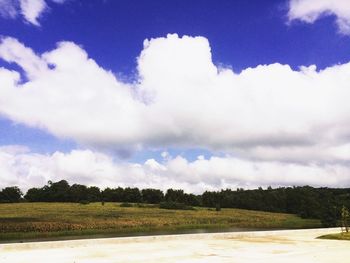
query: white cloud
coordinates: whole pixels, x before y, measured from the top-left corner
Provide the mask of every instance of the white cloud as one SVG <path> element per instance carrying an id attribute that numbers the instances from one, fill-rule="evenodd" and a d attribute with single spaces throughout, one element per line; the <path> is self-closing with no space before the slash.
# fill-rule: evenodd
<path id="1" fill-rule="evenodd" d="M 20 0 L 20 5 L 21 13 L 25 19 L 25 20 L 34 25 L 38 26 L 40 25 L 38 21 L 38 19 L 43 12 L 47 7 L 45 1 L 43 0 Z"/>
<path id="2" fill-rule="evenodd" d="M 170 157 L 169 152 L 165 151 L 164 150 L 161 154 L 161 156 L 165 159 Z"/>
<path id="3" fill-rule="evenodd" d="M 48 70 L 47 64 L 38 57 L 32 50 L 25 47 L 17 40 L 13 38 L 5 38 L 2 42 L 0 49 L 0 57 L 9 62 L 14 62 L 20 66 L 25 71 L 28 78 L 35 78 L 35 76 L 38 76 Z"/>
<path id="4" fill-rule="evenodd" d="M 82 48 L 71 42 L 60 42 L 56 49 L 39 55 L 15 39 L 5 38 L 0 46 L 0 57 L 9 62 L 16 63 L 22 67 L 29 80 L 22 83 L 18 72 L 0 68 L 0 113 L 13 121 L 43 129 L 61 138 L 70 138 L 88 146 L 117 148 L 124 150 L 175 147 L 207 149 L 239 154 L 243 158 L 297 162 L 347 162 L 349 149 L 348 139 L 350 134 L 350 105 L 348 101 L 350 94 L 350 63 L 333 66 L 318 72 L 315 66 L 302 67 L 297 71 L 281 64 L 261 65 L 255 68 L 247 68 L 238 74 L 229 69 L 218 68 L 212 63 L 209 43 L 206 38 L 171 35 L 167 37 L 147 40 L 138 60 L 139 81 L 135 83 L 124 83 L 96 63 Z"/>
<path id="5" fill-rule="evenodd" d="M 322 16 L 333 15 L 336 17 L 336 23 L 341 34 L 350 35 L 350 2 L 347 0 L 290 0 L 289 5 L 289 11 L 288 16 L 290 21 L 295 20 L 300 20 L 309 23 L 313 23 Z"/>
<path id="6" fill-rule="evenodd" d="M 69 153 L 56 152 L 50 155 L 37 154 L 22 150 L 15 152 L 0 148 L 0 188 L 10 185 L 18 185 L 25 190 L 31 187 L 37 187 L 46 184 L 49 179 L 54 181 L 65 179 L 72 183 L 81 183 L 89 185 L 96 185 L 102 188 L 121 186 L 129 186 L 143 188 L 153 187 L 165 190 L 172 187 L 184 189 L 188 192 L 200 193 L 206 190 L 218 190 L 222 188 L 234 188 L 238 187 L 253 188 L 260 186 L 280 186 L 303 185 L 341 187 L 350 186 L 349 179 L 350 168 L 341 164 L 321 165 L 313 165 L 291 164 L 280 162 L 254 162 L 233 157 L 213 157 L 209 159 L 199 159 L 191 162 L 180 156 L 168 160 L 164 160 L 160 163 L 151 158 L 142 164 L 124 162 L 120 164 L 107 155 L 89 150 L 74 150 Z M 19 146 L 6 148 L 16 148 Z"/>
<path id="7" fill-rule="evenodd" d="M 17 10 L 13 0 L 0 0 L 0 16 L 1 16 L 5 18 L 10 18 L 14 19 L 17 15 Z"/>
<path id="8" fill-rule="evenodd" d="M 0 15 L 5 18 L 10 18 L 14 19 L 20 14 L 22 15 L 25 21 L 36 26 L 41 26 L 38 20 L 42 15 L 48 8 L 47 1 L 43 0 L 0 0 Z M 50 0 L 55 3 L 60 4 L 65 3 L 65 0 Z"/>

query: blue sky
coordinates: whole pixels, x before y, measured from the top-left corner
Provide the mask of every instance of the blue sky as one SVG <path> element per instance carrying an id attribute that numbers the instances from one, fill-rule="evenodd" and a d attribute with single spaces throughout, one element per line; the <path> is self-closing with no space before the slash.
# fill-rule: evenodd
<path id="1" fill-rule="evenodd" d="M 139 54 L 144 39 L 164 36 L 169 33 L 176 33 L 180 35 L 204 36 L 210 40 L 214 62 L 226 64 L 239 71 L 247 67 L 277 62 L 288 64 L 295 68 L 301 65 L 316 64 L 320 69 L 334 64 L 347 62 L 349 55 L 349 37 L 336 33 L 333 16 L 328 16 L 318 20 L 312 24 L 308 24 L 297 21 L 288 24 L 288 1 L 277 0 L 273 1 L 189 1 L 155 1 L 75 1 L 70 0 L 61 5 L 50 3 L 50 8 L 42 15 L 40 27 L 23 22 L 23 19 L 2 19 L 0 26 L 1 34 L 16 37 L 38 52 L 45 51 L 54 47 L 57 41 L 66 40 L 78 43 L 100 64 L 116 73 L 129 75 L 134 73 L 136 64 L 135 59 Z"/>
<path id="2" fill-rule="evenodd" d="M 7 104 L 0 109 L 0 143 L 10 160 L 19 159 L 20 167 L 2 167 L 7 175 L 5 182 L 29 185 L 35 185 L 53 177 L 58 179 L 57 169 L 71 181 L 99 184 L 81 170 L 62 171 L 55 166 L 38 167 L 27 159 L 36 156 L 51 158 L 58 152 L 69 162 L 73 151 L 83 154 L 97 154 L 110 165 L 102 169 L 114 169 L 109 176 L 100 180 L 117 184 L 163 187 L 167 181 L 193 191 L 239 185 L 249 187 L 271 184 L 279 185 L 302 184 L 341 185 L 347 178 L 347 160 L 344 156 L 348 152 L 347 131 L 339 128 L 347 125 L 347 108 L 345 104 L 334 110 L 347 94 L 341 82 L 336 90 L 328 88 L 340 79 L 346 79 L 346 66 L 350 59 L 350 5 L 344 1 L 335 2 L 330 0 L 320 4 L 313 0 L 221 1 L 204 0 L 182 1 L 77 0 L 55 1 L 34 0 L 25 7 L 21 1 L 0 0 L 0 34 L 4 40 L 11 38 L 0 50 L 0 67 L 18 72 L 22 78 L 14 89 L 27 89 L 32 102 L 24 94 L 0 93 Z M 109 85 L 107 79 L 90 86 L 95 96 L 92 100 L 92 117 L 78 115 L 89 111 L 85 104 L 72 108 L 80 103 L 79 93 L 70 96 L 70 86 L 81 85 L 67 79 L 67 88 L 54 109 L 49 103 L 36 109 L 32 107 L 53 97 L 45 97 L 46 92 L 29 92 L 43 75 L 36 72 L 34 78 L 20 65 L 25 61 L 35 68 L 37 58 L 28 57 L 25 49 L 35 53 L 41 61 L 45 52 L 57 51 L 52 63 L 61 63 L 59 56 L 73 65 L 75 57 L 65 59 L 65 54 L 78 54 L 82 50 L 98 67 L 93 69 L 113 74 L 117 80 L 115 85 L 127 85 L 132 98 L 139 95 L 144 104 L 133 106 L 128 95 L 120 101 L 132 109 L 113 116 L 114 108 L 105 108 L 99 85 Z M 196 95 L 194 91 L 206 84 L 193 85 L 212 73 L 212 67 L 219 71 L 226 70 L 242 79 L 225 85 L 241 86 L 244 94 L 212 95 L 216 100 L 207 112 L 205 94 Z M 190 60 L 184 63 L 198 68 L 198 78 L 185 83 L 180 81 L 172 86 L 172 76 L 197 76 L 197 70 L 170 64 L 167 51 L 178 48 L 179 55 Z M 294 81 L 300 86 L 294 75 L 309 74 L 310 82 L 304 79 L 306 89 L 316 89 L 323 83 L 325 91 L 303 95 L 304 89 L 294 94 L 293 87 L 284 90 L 283 77 L 287 86 Z M 161 99 L 165 100 L 145 115 L 139 118 L 152 120 L 141 124 L 132 117 L 134 113 Z M 310 180 L 287 178 L 282 173 L 291 166 L 310 175 Z M 131 165 L 141 165 L 142 169 L 128 176 L 138 178 L 130 181 L 117 176 L 121 169 L 126 169 Z M 281 173 L 281 179 L 265 178 L 264 165 L 277 164 L 276 173 Z M 174 94 L 174 106 L 165 107 L 173 103 L 166 94 L 180 86 L 187 87 Z M 325 127 L 338 128 L 316 137 L 313 133 Z M 238 170 L 243 164 L 242 175 L 230 177 L 228 169 Z M 93 125 L 105 117 L 106 132 Z M 135 126 L 135 130 L 125 131 L 118 128 L 118 121 L 123 125 Z M 321 168 L 335 163 L 340 170 L 332 176 L 329 172 L 333 167 Z M 74 126 L 76 119 L 70 121 L 70 113 L 77 118 L 82 129 L 68 128 Z M 201 165 L 205 160 L 212 175 L 206 175 Z M 179 177 L 178 173 L 187 174 L 195 173 L 196 179 Z M 225 163 L 225 168 L 214 165 L 215 158 Z M 300 70 L 301 66 L 308 67 L 314 64 L 318 69 Z M 66 108 L 67 122 L 62 117 L 61 108 Z M 64 48 L 56 45 L 61 41 L 70 42 Z M 46 111 L 52 116 L 50 121 L 42 113 Z M 50 89 L 50 83 L 45 79 L 45 90 Z M 325 150 L 325 157 L 318 154 L 319 150 Z M 282 103 L 289 98 L 296 103 Z M 163 61 L 166 72 L 160 73 Z M 139 182 L 153 178 L 151 183 Z M 81 95 L 90 93 L 82 88 Z M 165 180 L 164 171 L 171 175 Z M 145 39 L 150 40 L 150 45 L 144 44 Z M 33 168 L 39 175 L 31 175 Z M 325 68 L 332 69 L 322 75 Z M 168 34 L 178 34 L 172 39 Z M 282 92 L 275 90 L 276 84 Z M 96 166 L 101 165 L 98 157 Z M 208 61 L 208 67 L 201 68 Z M 73 104 L 66 104 L 71 99 Z M 202 104 L 196 102 L 198 97 Z"/>

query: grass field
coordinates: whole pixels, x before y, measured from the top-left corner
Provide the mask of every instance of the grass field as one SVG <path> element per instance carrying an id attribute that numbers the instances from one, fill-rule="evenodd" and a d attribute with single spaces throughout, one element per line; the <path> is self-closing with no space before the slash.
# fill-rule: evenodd
<path id="1" fill-rule="evenodd" d="M 165 210 L 152 205 L 145 206 L 123 207 L 116 203 L 107 203 L 103 206 L 99 203 L 93 203 L 86 205 L 71 203 L 18 203 L 16 204 L 0 204 L 0 240 L 4 242 L 14 240 L 22 240 L 53 239 L 66 238 L 131 235 L 137 233 L 153 233 L 162 232 L 173 233 L 198 229 L 207 230 L 222 230 L 232 228 L 263 229 L 290 229 L 320 227 L 320 220 L 302 219 L 294 215 L 234 209 L 223 209 L 218 212 L 214 210 L 205 208 L 197 208 L 193 210 Z"/>
<path id="2" fill-rule="evenodd" d="M 321 239 L 325 239 L 340 240 L 350 240 L 350 233 L 338 233 L 334 234 L 330 234 L 318 237 Z"/>

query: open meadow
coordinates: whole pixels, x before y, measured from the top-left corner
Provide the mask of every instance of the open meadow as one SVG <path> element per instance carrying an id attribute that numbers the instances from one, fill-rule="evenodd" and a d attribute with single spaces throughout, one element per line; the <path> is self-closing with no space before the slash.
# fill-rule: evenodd
<path id="1" fill-rule="evenodd" d="M 138 234 L 176 233 L 196 231 L 218 231 L 244 229 L 291 229 L 320 227 L 320 220 L 308 219 L 302 219 L 296 215 L 234 209 L 222 209 L 216 212 L 215 209 L 199 208 L 192 210 L 173 210 L 161 209 L 154 205 L 135 204 L 131 207 L 121 207 L 119 203 L 91 203 L 86 205 L 74 203 L 17 203 L 15 204 L 0 204 L 0 238 L 1 242 L 11 241 L 70 238 L 117 236 L 124 236 Z"/>

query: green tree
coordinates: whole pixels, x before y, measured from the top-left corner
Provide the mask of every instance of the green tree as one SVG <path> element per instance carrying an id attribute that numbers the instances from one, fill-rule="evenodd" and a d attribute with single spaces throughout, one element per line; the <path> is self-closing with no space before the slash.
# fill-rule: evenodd
<path id="1" fill-rule="evenodd" d="M 143 202 L 153 204 L 157 204 L 163 201 L 164 197 L 164 193 L 160 190 L 156 189 L 144 189 L 141 191 L 142 197 Z"/>
<path id="2" fill-rule="evenodd" d="M 101 200 L 101 192 L 99 188 L 95 186 L 92 186 L 87 188 L 87 200 L 91 202 L 96 202 Z"/>
<path id="3" fill-rule="evenodd" d="M 185 199 L 185 195 L 183 190 L 180 190 L 168 189 L 165 195 L 165 200 L 168 201 L 176 202 L 180 203 L 184 203 Z"/>
<path id="4" fill-rule="evenodd" d="M 46 201 L 44 194 L 44 192 L 42 188 L 29 188 L 25 196 L 24 197 L 27 201 L 32 202 L 37 202 Z"/>
<path id="5" fill-rule="evenodd" d="M 65 202 L 70 201 L 69 190 L 70 192 L 70 187 L 69 183 L 65 180 L 61 180 L 57 182 L 53 182 L 49 181 L 48 184 L 49 187 L 46 189 L 48 196 L 48 201 L 57 202 Z"/>
<path id="6" fill-rule="evenodd" d="M 70 196 L 70 200 L 74 202 L 79 202 L 88 200 L 88 190 L 86 186 L 85 185 L 77 184 L 73 184 L 70 188 L 70 192 L 69 190 Z"/>
<path id="7" fill-rule="evenodd" d="M 128 187 L 124 189 L 124 195 L 123 202 L 127 202 L 138 203 L 142 201 L 142 196 L 140 190 L 137 188 L 130 188 Z"/>
<path id="8" fill-rule="evenodd" d="M 349 226 L 350 214 L 348 209 L 344 206 L 343 206 L 341 210 L 341 226 L 342 232 L 344 232 L 348 233 L 349 231 Z"/>
<path id="9" fill-rule="evenodd" d="M 11 186 L 13 187 L 7 187 L 3 189 L 2 188 L 1 195 L 1 202 L 8 202 L 12 203 L 19 202 L 21 199 L 23 195 L 23 194 L 20 189 L 16 186 Z"/>

